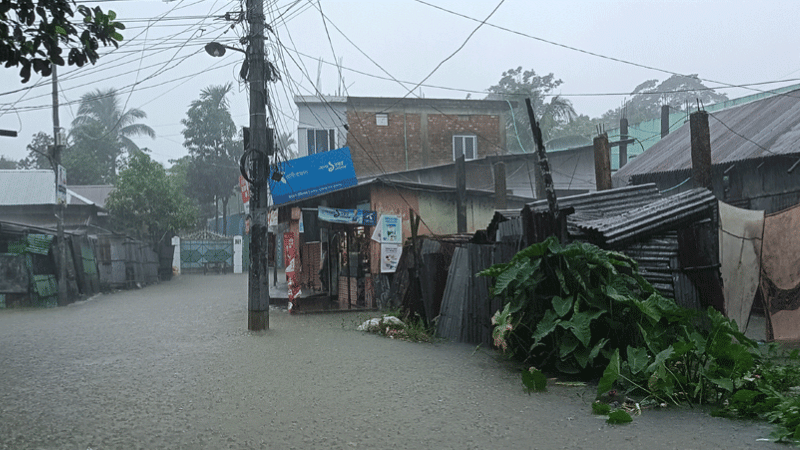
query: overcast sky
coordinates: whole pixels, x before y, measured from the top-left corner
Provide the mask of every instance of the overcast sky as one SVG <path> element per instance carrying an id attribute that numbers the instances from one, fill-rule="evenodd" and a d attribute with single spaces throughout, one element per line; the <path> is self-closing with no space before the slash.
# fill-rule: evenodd
<path id="1" fill-rule="evenodd" d="M 731 98 L 800 82 L 800 38 L 795 28 L 800 9 L 799 1 L 580 1 L 486 0 L 482 1 L 404 0 L 265 0 L 267 19 L 274 31 L 269 37 L 270 57 L 281 73 L 282 80 L 271 87 L 276 127 L 296 134 L 297 124 L 292 95 L 334 94 L 338 92 L 352 96 L 401 97 L 421 82 L 411 95 L 432 98 L 483 98 L 488 87 L 498 82 L 503 71 L 520 66 L 543 75 L 552 73 L 564 82 L 558 93 L 570 99 L 578 113 L 595 117 L 618 106 L 636 86 L 647 79 L 665 80 L 671 73 L 696 74 Z M 120 101 L 128 108 L 139 108 L 149 115 L 143 121 L 157 131 L 156 139 L 135 139 L 161 163 L 184 156 L 181 119 L 204 87 L 234 82 L 231 110 L 237 125 L 248 125 L 247 92 L 237 73 L 244 55 L 230 51 L 222 58 L 211 58 L 202 48 L 210 40 L 237 46 L 244 28 L 220 17 L 240 9 L 240 1 L 134 1 L 80 2 L 116 11 L 119 20 L 127 25 L 122 46 L 115 51 L 105 50 L 95 66 L 59 68 L 60 118 L 62 127 L 69 128 L 81 95 L 97 88 L 118 88 Z M 19 82 L 18 68 L 1 68 L 0 73 L 0 128 L 19 132 L 18 138 L 0 137 L 0 155 L 17 160 L 27 156 L 25 148 L 37 131 L 53 133 L 51 80 L 34 75 L 26 85 Z M 729 88 L 724 85 L 752 84 L 751 89 Z M 341 77 L 333 62 L 341 58 Z"/>

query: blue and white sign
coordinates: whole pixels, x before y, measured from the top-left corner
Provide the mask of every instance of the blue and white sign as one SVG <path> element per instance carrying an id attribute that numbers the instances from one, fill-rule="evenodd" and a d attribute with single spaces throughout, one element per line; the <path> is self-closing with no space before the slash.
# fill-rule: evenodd
<path id="1" fill-rule="evenodd" d="M 270 182 L 270 189 L 274 204 L 278 205 L 343 189 L 356 185 L 357 182 L 349 147 L 342 148 L 287 161 L 279 166 L 279 171 L 282 175 L 280 182 Z M 274 168 L 270 168 L 270 179 L 272 179 Z"/>
<path id="2" fill-rule="evenodd" d="M 343 209 L 324 207 L 320 206 L 318 209 L 318 218 L 323 221 L 335 223 L 353 224 L 369 226 L 374 226 L 377 213 L 376 211 L 353 209 Z"/>

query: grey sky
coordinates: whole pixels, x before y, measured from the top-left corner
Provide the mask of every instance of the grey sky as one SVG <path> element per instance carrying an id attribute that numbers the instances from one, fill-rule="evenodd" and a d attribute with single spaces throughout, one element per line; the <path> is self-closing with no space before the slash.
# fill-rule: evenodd
<path id="1" fill-rule="evenodd" d="M 505 0 L 491 17 L 452 58 L 446 61 L 413 95 L 453 98 L 482 98 L 485 90 L 499 80 L 503 71 L 520 66 L 543 75 L 550 73 L 564 81 L 559 93 L 570 98 L 578 112 L 594 117 L 621 104 L 625 95 L 602 95 L 626 93 L 647 79 L 665 80 L 671 73 L 696 74 L 705 79 L 734 85 L 796 79 L 780 83 L 753 86 L 758 91 L 800 82 L 800 56 L 795 23 L 800 14 L 800 1 L 557 1 Z M 461 17 L 415 0 L 354 0 L 350 1 L 264 0 L 276 35 L 270 36 L 271 54 L 283 56 L 277 63 L 283 80 L 272 86 L 273 105 L 278 129 L 296 132 L 297 125 L 291 99 L 294 94 L 335 93 L 340 86 L 334 55 L 341 60 L 346 95 L 402 97 L 465 42 L 468 37 L 500 2 L 424 0 L 476 20 Z M 232 110 L 237 125 L 247 125 L 247 93 L 237 74 L 243 54 L 229 51 L 224 58 L 212 58 L 203 51 L 203 44 L 216 39 L 234 45 L 244 29 L 214 17 L 239 8 L 239 1 L 129 1 L 101 2 L 104 9 L 113 9 L 127 26 L 123 47 L 102 57 L 94 67 L 60 68 L 60 123 L 68 129 L 81 95 L 96 88 L 119 87 L 121 103 L 144 110 L 149 116 L 144 122 L 156 129 L 157 139 L 136 139 L 141 146 L 151 148 L 153 158 L 164 163 L 187 154 L 183 148 L 180 123 L 188 107 L 205 86 L 235 82 Z M 0 69 L 0 129 L 16 130 L 19 138 L 0 138 L 0 154 L 16 160 L 26 156 L 25 147 L 37 131 L 52 132 L 50 79 L 34 76 L 28 84 L 19 84 L 18 69 Z M 733 98 L 755 92 L 748 89 L 718 89 Z M 633 63 L 625 63 L 569 49 L 565 46 Z M 327 32 L 318 5 L 327 17 Z M 721 86 L 708 80 L 707 86 Z"/>

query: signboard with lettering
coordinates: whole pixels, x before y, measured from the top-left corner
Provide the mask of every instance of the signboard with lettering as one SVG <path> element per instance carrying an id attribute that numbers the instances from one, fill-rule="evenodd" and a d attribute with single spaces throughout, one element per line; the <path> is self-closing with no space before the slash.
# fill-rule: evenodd
<path id="1" fill-rule="evenodd" d="M 345 147 L 337 149 L 287 161 L 279 165 L 277 169 L 280 174 L 280 181 L 270 181 L 270 190 L 274 204 L 278 205 L 319 195 L 357 185 L 354 168 L 349 148 Z M 270 180 L 277 178 L 274 174 L 276 167 L 270 167 Z"/>
<path id="2" fill-rule="evenodd" d="M 352 224 L 370 226 L 375 226 L 377 213 L 376 211 L 353 209 L 344 209 L 324 207 L 320 206 L 318 209 L 318 218 L 323 221 L 334 223 Z"/>

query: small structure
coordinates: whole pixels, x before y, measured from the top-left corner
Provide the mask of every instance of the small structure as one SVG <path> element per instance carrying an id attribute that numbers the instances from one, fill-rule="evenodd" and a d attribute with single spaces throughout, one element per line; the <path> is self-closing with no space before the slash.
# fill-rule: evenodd
<path id="1" fill-rule="evenodd" d="M 770 214 L 800 203 L 800 172 L 797 168 L 800 158 L 800 146 L 797 139 L 800 134 L 800 105 L 796 100 L 800 90 L 796 90 L 784 95 L 778 95 L 717 112 L 708 112 L 711 149 L 711 173 L 712 191 L 719 200 L 741 208 L 764 211 Z M 688 122 L 661 140 L 617 172 L 612 178 L 615 187 L 653 183 L 663 192 L 674 194 L 691 189 L 691 134 Z"/>
<path id="2" fill-rule="evenodd" d="M 314 309 L 352 309 L 375 308 L 389 295 L 392 275 L 397 269 L 398 259 L 407 250 L 402 243 L 414 241 L 413 236 L 451 234 L 456 232 L 456 191 L 453 187 L 394 181 L 379 177 L 360 181 L 357 186 L 279 206 L 278 232 L 278 260 L 287 264 L 286 255 L 294 252 L 296 259 L 294 263 L 302 296 L 295 304 L 299 312 Z M 495 205 L 494 191 L 480 190 L 467 190 L 467 232 L 474 232 L 491 219 Z M 374 222 L 333 218 L 330 214 L 320 214 L 321 208 L 360 217 L 372 215 Z M 509 206 L 520 208 L 530 199 L 508 196 Z M 391 225 L 381 226 L 389 220 L 393 221 Z M 388 243 L 389 233 L 395 236 Z M 388 255 L 390 249 L 399 253 Z"/>

